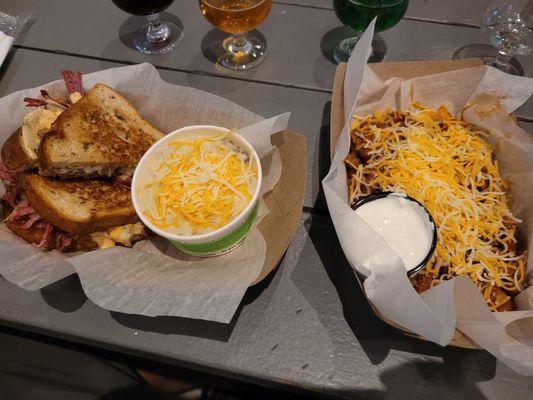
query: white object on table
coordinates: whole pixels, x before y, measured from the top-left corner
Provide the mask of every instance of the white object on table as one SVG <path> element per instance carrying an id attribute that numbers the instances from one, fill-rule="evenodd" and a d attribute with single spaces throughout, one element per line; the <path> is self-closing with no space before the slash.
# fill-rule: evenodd
<path id="1" fill-rule="evenodd" d="M 0 32 L 0 66 L 2 65 L 4 60 L 12 45 L 14 38 L 8 35 L 1 31 Z"/>

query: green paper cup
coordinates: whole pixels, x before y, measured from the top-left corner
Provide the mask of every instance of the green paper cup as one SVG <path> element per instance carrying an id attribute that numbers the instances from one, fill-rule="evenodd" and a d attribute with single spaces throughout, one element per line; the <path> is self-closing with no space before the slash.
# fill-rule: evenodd
<path id="1" fill-rule="evenodd" d="M 140 161 L 134 173 L 131 190 L 133 204 L 140 219 L 153 232 L 167 239 L 180 250 L 188 254 L 200 257 L 209 257 L 224 254 L 239 246 L 246 237 L 252 226 L 258 212 L 262 178 L 262 172 L 260 160 L 255 150 L 248 141 L 238 134 L 232 133 L 231 138 L 233 143 L 240 147 L 252 156 L 255 161 L 257 170 L 257 184 L 252 199 L 242 212 L 233 219 L 226 225 L 214 231 L 195 235 L 180 235 L 167 231 L 156 226 L 144 215 L 144 206 L 138 195 L 140 190 L 146 182 L 153 180 L 153 171 L 156 165 L 160 164 L 163 158 L 162 152 L 167 143 L 184 138 L 197 138 L 205 136 L 216 136 L 230 131 L 226 128 L 206 125 L 198 125 L 181 128 L 167 135 L 152 146 L 144 155 Z"/>

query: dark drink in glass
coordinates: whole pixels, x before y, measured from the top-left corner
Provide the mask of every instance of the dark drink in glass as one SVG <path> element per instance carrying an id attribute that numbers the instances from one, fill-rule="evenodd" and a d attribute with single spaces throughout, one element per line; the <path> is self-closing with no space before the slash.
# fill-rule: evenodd
<path id="1" fill-rule="evenodd" d="M 351 51 L 357 42 L 362 32 L 364 32 L 372 20 L 377 17 L 374 32 L 380 32 L 392 28 L 401 20 L 405 13 L 409 4 L 409 0 L 333 0 L 333 4 L 334 10 L 338 18 L 346 27 L 350 28 L 357 33 L 354 37 L 343 40 L 336 49 L 334 55 L 337 62 L 344 62 L 348 60 Z"/>
<path id="2" fill-rule="evenodd" d="M 174 0 L 112 0 L 114 4 L 124 11 L 130 14 L 144 16 L 161 12 L 167 8 L 172 4 Z"/>
<path id="3" fill-rule="evenodd" d="M 124 11 L 134 15 L 139 15 L 146 16 L 148 23 L 140 27 L 134 34 L 134 45 L 140 52 L 148 54 L 166 54 L 172 51 L 181 44 L 183 38 L 183 34 L 180 28 L 175 24 L 171 22 L 161 20 L 159 13 L 167 8 L 172 4 L 174 0 L 112 0 L 115 5 Z"/>

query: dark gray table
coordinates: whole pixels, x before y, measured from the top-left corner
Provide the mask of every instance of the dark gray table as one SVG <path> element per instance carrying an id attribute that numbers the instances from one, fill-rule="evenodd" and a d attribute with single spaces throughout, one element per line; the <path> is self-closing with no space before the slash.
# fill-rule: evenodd
<path id="1" fill-rule="evenodd" d="M 332 47 L 343 31 L 327 0 L 288 0 L 275 3 L 269 17 L 260 29 L 268 41 L 268 57 L 260 67 L 249 72 L 233 73 L 216 68 L 201 51 L 213 33 L 211 26 L 201 17 L 196 1 L 177 0 L 167 12 L 185 26 L 185 41 L 179 49 L 167 56 L 150 57 L 139 54 L 129 47 L 128 35 L 140 20 L 118 10 L 110 1 L 26 0 L 3 0 L 0 9 L 13 13 L 35 8 L 39 19 L 17 42 L 16 47 L 0 71 L 0 95 L 56 79 L 60 69 L 77 69 L 87 72 L 120 65 L 148 61 L 157 66 L 165 80 L 199 88 L 224 96 L 265 117 L 292 110 L 291 127 L 307 136 L 309 141 L 309 169 L 304 211 L 299 229 L 276 273 L 248 292 L 232 323 L 228 325 L 176 318 L 151 318 L 115 313 L 98 308 L 84 296 L 77 278 L 71 277 L 38 292 L 26 292 L 0 278 L 0 322 L 5 325 L 123 353 L 131 354 L 213 374 L 276 387 L 294 388 L 346 398 L 393 399 L 524 399 L 532 397 L 533 381 L 514 373 L 485 352 L 445 348 L 407 337 L 383 323 L 374 316 L 352 275 L 337 241 L 320 189 L 320 181 L 328 168 L 328 141 L 330 97 L 335 66 L 329 59 Z M 389 49 L 387 60 L 448 59 L 457 48 L 467 44 L 485 42 L 483 32 L 477 27 L 484 1 L 412 0 L 406 18 L 383 36 Z M 528 103 L 518 113 L 524 128 L 533 129 L 533 103 Z M 532 58 L 520 58 L 528 75 L 533 76 Z"/>

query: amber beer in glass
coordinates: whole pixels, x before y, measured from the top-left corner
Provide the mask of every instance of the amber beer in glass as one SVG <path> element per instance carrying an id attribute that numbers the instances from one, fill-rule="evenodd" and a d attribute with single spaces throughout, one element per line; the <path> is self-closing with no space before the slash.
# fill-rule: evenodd
<path id="1" fill-rule="evenodd" d="M 199 0 L 200 9 L 205 18 L 216 28 L 231 35 L 222 44 L 225 51 L 217 57 L 217 61 L 222 65 L 233 70 L 244 70 L 249 69 L 259 64 L 263 59 L 266 49 L 266 43 L 258 37 L 248 35 L 249 32 L 259 26 L 267 16 L 271 8 L 272 0 Z"/>

